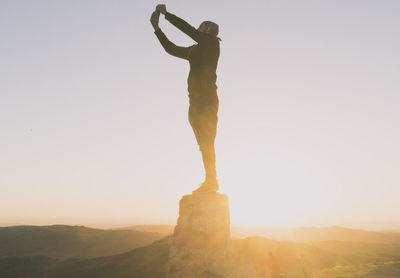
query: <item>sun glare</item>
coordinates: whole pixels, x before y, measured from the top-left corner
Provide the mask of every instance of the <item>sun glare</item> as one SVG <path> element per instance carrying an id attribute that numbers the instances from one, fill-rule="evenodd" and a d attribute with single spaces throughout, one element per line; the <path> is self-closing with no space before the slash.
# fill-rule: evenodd
<path id="1" fill-rule="evenodd" d="M 220 161 L 220 165 L 227 166 L 221 170 L 220 178 L 222 187 L 222 191 L 230 196 L 231 220 L 233 224 L 242 225 L 294 226 L 305 225 L 318 218 L 321 210 L 326 206 L 323 201 L 326 195 L 318 179 L 317 171 L 312 163 L 308 164 L 300 164 L 298 158 L 295 153 L 291 160 L 278 150 L 274 153 L 270 153 L 268 157 L 264 156 L 262 152 L 255 150 L 250 150 L 249 152 L 236 153 L 238 160 Z M 246 161 L 252 161 L 252 163 L 243 163 Z M 259 153 L 255 158 L 254 153 Z"/>

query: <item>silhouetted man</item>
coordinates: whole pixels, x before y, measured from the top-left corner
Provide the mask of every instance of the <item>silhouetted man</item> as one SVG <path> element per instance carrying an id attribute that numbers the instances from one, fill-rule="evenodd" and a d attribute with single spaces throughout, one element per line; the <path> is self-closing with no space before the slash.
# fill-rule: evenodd
<path id="1" fill-rule="evenodd" d="M 220 52 L 219 43 L 220 39 L 217 37 L 219 29 L 218 25 L 210 21 L 205 21 L 196 29 L 180 18 L 168 12 L 165 5 L 157 5 L 156 10 L 152 15 L 151 20 L 156 35 L 166 52 L 176 57 L 188 60 L 190 64 L 190 70 L 188 78 L 189 105 L 189 121 L 191 125 L 201 152 L 205 171 L 205 180 L 195 192 L 217 191 L 219 187 L 216 175 L 215 149 L 214 146 L 218 119 L 217 117 L 219 102 L 217 94 L 216 75 L 216 71 Z M 198 43 L 188 47 L 177 46 L 169 40 L 158 26 L 160 12 L 167 20 Z"/>

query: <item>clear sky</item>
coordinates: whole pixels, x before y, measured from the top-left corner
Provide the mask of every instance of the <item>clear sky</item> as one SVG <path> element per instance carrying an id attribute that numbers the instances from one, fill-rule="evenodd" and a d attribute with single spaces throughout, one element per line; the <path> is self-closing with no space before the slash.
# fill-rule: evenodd
<path id="1" fill-rule="evenodd" d="M 350 227 L 376 229 L 400 229 L 400 16 L 400 2 L 396 0 L 274 1 L 178 1 L 166 1 L 167 10 L 197 26 L 206 19 L 220 24 L 221 50 L 218 72 L 218 91 L 220 99 L 219 123 L 216 144 L 220 191 L 229 195 L 232 225 L 305 226 L 340 225 Z M 186 80 L 189 68 L 188 62 L 166 55 L 153 32 L 149 19 L 157 1 L 105 1 L 101 0 L 55 1 L 1 0 L 0 9 L 0 224 L 49 224 L 54 223 L 99 225 L 154 224 L 174 224 L 177 218 L 179 198 L 196 188 L 203 178 L 201 157 L 187 118 L 188 101 Z M 180 46 L 195 43 L 171 26 L 162 17 L 160 25 L 169 38 Z"/>

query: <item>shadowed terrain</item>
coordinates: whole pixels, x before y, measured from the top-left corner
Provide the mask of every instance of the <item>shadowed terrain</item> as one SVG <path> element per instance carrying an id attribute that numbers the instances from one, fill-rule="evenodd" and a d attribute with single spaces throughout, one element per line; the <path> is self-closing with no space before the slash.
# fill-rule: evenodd
<path id="1" fill-rule="evenodd" d="M 5 278 L 40 277 L 52 277 L 56 278 L 79 277 L 86 278 L 93 277 L 113 277 L 117 278 L 130 277 L 145 277 L 152 278 L 165 276 L 168 258 L 169 246 L 163 242 L 145 247 L 138 248 L 122 254 L 105 257 L 86 259 L 77 259 L 59 260 L 46 257 L 11 258 L 0 259 L 0 277 Z"/>
<path id="2" fill-rule="evenodd" d="M 252 264 L 258 273 L 268 275 L 271 267 L 271 255 L 276 259 L 283 277 L 302 278 L 306 277 L 323 278 L 345 277 L 360 278 L 392 278 L 398 278 L 400 271 L 400 244 L 371 243 L 336 241 L 316 241 L 308 243 L 301 243 L 271 240 L 261 237 L 251 237 L 245 239 L 233 240 L 232 258 L 236 261 Z M 69 277 L 84 278 L 97 277 L 101 278 L 146 277 L 153 278 L 160 277 L 164 278 L 166 273 L 170 243 L 170 238 L 166 237 L 149 245 L 118 254 L 109 256 L 99 254 L 96 258 L 86 258 L 80 253 L 80 258 L 62 259 L 73 252 L 66 247 L 66 254 L 62 255 L 62 249 L 58 246 L 57 256 L 50 256 L 51 251 L 45 256 L 32 256 L 32 249 L 23 257 L 23 251 L 19 249 L 19 257 L 12 256 L 0 258 L 0 278 L 41 277 L 58 278 Z M 80 227 L 55 226 L 56 230 L 62 228 L 76 234 L 75 229 L 94 232 L 99 230 Z M 122 238 L 122 243 L 117 240 L 113 241 L 119 248 L 114 247 L 106 252 L 117 251 L 127 240 Z M 44 236 L 41 243 L 50 246 L 54 239 Z M 141 233 L 130 233 L 131 237 L 144 235 Z M 102 244 L 98 237 L 91 242 Z M 104 247 L 97 246 L 97 248 L 104 251 Z M 87 255 L 83 247 L 80 250 Z M 58 240 L 62 240 L 59 234 Z M 90 250 L 96 250 L 95 246 Z M 90 237 L 85 239 L 90 241 Z M 0 250 L 4 246 L 0 245 Z"/>
<path id="3" fill-rule="evenodd" d="M 153 233 L 129 230 L 108 230 L 96 229 L 79 226 L 54 225 L 52 226 L 26 226 L 0 227 L 0 258 L 12 256 L 20 257 L 25 256 L 42 256 L 58 258 L 83 258 L 105 256 L 126 252 L 135 248 L 148 245 L 162 237 L 160 233 Z"/>

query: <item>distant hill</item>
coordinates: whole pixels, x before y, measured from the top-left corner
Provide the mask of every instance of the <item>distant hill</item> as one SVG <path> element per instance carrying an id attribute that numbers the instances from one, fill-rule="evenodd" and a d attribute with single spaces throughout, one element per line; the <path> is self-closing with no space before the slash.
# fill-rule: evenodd
<path id="1" fill-rule="evenodd" d="M 150 278 L 165 277 L 171 237 L 163 237 L 173 226 L 132 226 L 147 231 L 164 231 L 162 233 L 128 230 L 107 230 L 93 229 L 81 226 L 70 226 L 57 225 L 53 226 L 20 226 L 0 228 L 0 278 L 34 277 L 47 278 L 95 278 Z M 283 230 L 280 236 L 286 239 L 290 237 L 309 242 L 278 241 L 261 237 L 251 237 L 232 241 L 232 249 L 231 258 L 234 263 L 251 263 L 259 273 L 267 273 L 271 257 L 276 258 L 283 276 L 294 278 L 314 277 L 333 278 L 341 277 L 354 278 L 391 278 L 400 273 L 400 246 L 397 233 L 373 232 L 335 227 L 329 228 L 302 228 Z M 323 238 L 341 238 L 345 240 L 316 240 Z M 260 232 L 272 233 L 266 229 Z"/>
<path id="2" fill-rule="evenodd" d="M 400 244 L 400 232 L 395 230 L 389 231 L 369 231 L 357 229 L 353 229 L 336 226 L 330 227 L 310 227 L 288 228 L 249 227 L 232 227 L 231 230 L 232 237 L 237 239 L 258 236 L 269 238 L 275 240 L 282 240 L 298 242 L 325 241 L 333 240 L 342 241 L 358 242 L 375 243 Z M 172 234 L 174 230 L 174 226 L 170 225 L 135 225 L 133 226 L 124 227 L 119 229 L 128 230 L 132 230 L 148 232 L 156 232 L 164 235 L 168 235 Z"/>
<path id="3" fill-rule="evenodd" d="M 174 230 L 174 226 L 170 225 L 133 225 L 135 226 L 130 226 L 117 229 L 120 230 L 131 230 L 147 232 L 154 232 L 166 235 L 168 235 L 172 234 Z"/>
<path id="4" fill-rule="evenodd" d="M 35 256 L 37 257 L 19 258 L 12 257 L 0 259 L 0 277 L 5 278 L 24 278 L 28 277 L 65 278 L 161 278 L 165 278 L 167 266 L 169 250 L 169 245 L 168 241 L 163 241 L 144 247 L 138 248 L 122 254 L 105 257 L 86 259 L 79 259 L 59 260 L 52 258 Z"/>
<path id="5" fill-rule="evenodd" d="M 385 231 L 380 232 L 376 231 L 369 231 L 345 228 L 337 226 L 321 228 L 306 227 L 304 228 L 287 228 L 287 229 L 255 227 L 246 228 L 232 227 L 232 237 L 240 238 L 252 236 L 261 236 L 276 240 L 283 240 L 301 242 L 321 241 L 332 240 L 356 242 L 377 243 L 400 244 L 400 233 L 393 232 L 389 233 Z"/>
<path id="6" fill-rule="evenodd" d="M 383 244 L 375 243 L 353 242 L 349 242 L 330 240 L 332 241 L 324 241 L 310 242 L 309 245 L 319 248 L 319 249 L 340 254 L 347 254 L 363 256 L 378 256 L 382 255 L 386 257 L 391 256 L 395 259 L 400 258 L 400 244 Z"/>
<path id="7" fill-rule="evenodd" d="M 268 266 L 268 261 L 271 255 L 277 258 L 283 277 L 299 278 L 312 277 L 336 278 L 341 277 L 381 277 L 390 278 L 400 270 L 400 251 L 395 248 L 390 248 L 385 244 L 367 244 L 347 242 L 317 242 L 313 244 L 275 241 L 260 237 L 254 237 L 245 239 L 233 241 L 233 260 L 239 262 L 247 261 L 253 263 L 258 273 L 265 273 Z M 95 278 L 164 278 L 166 273 L 170 243 L 169 237 L 147 246 L 135 249 L 131 251 L 117 255 L 96 258 L 59 260 L 45 257 L 13 258 L 6 258 L 0 259 L 0 277 L 5 278 L 39 277 L 54 278 Z M 383 276 L 371 276 L 374 272 Z M 370 250 L 364 254 L 361 250 Z"/>
<path id="8" fill-rule="evenodd" d="M 400 234 L 400 230 L 384 230 L 380 232 L 391 234 Z"/>
<path id="9" fill-rule="evenodd" d="M 153 233 L 129 230 L 105 230 L 88 228 L 83 226 L 76 226 L 54 225 L 52 226 L 24 226 L 0 227 L 0 257 L 5 257 L 14 256 L 18 257 L 35 256 L 42 256 L 60 258 L 83 258 L 107 256 L 125 252 L 138 247 L 146 246 L 163 237 L 161 233 Z"/>

